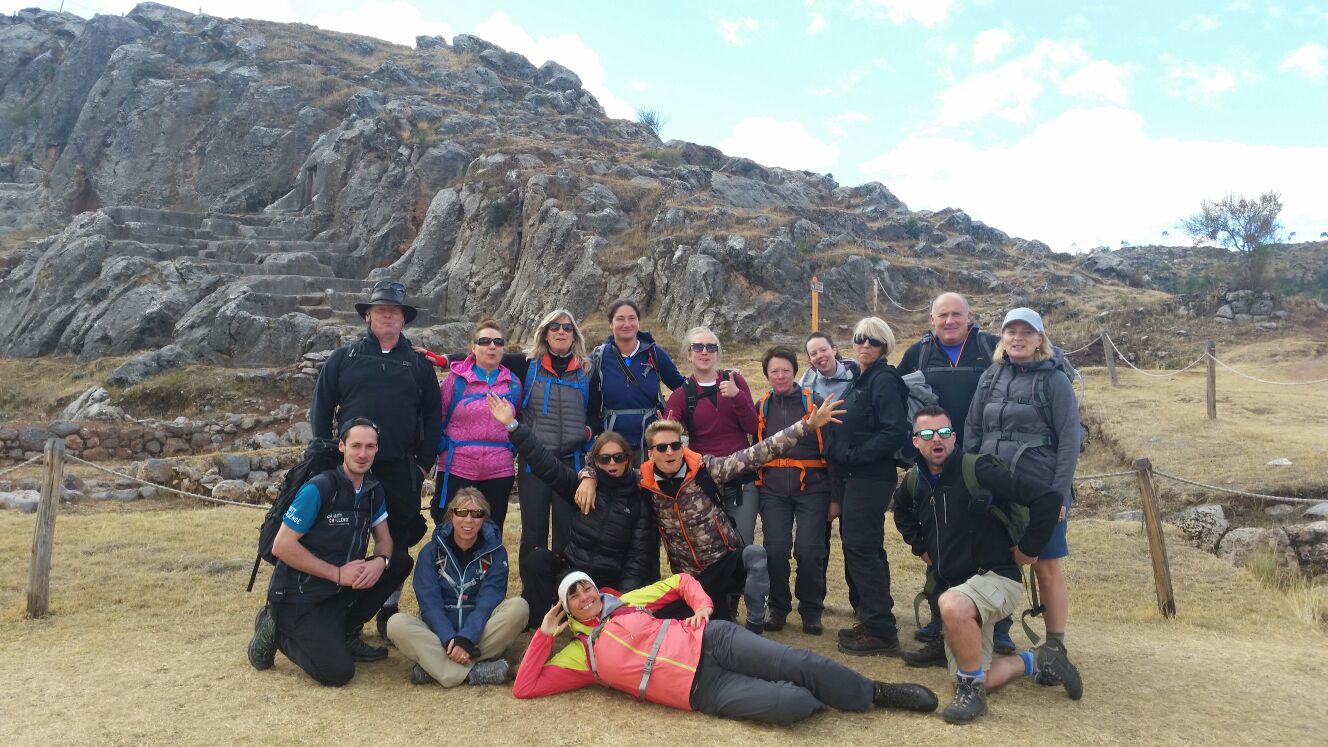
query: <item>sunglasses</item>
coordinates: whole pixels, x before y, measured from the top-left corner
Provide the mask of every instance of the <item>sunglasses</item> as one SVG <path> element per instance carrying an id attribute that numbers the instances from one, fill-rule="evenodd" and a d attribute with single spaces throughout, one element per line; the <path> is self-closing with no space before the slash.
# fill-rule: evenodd
<path id="1" fill-rule="evenodd" d="M 923 429 L 915 432 L 913 435 L 925 441 L 931 441 L 934 437 L 938 436 L 943 440 L 951 439 L 954 435 L 954 429 L 948 426 L 935 429 Z"/>
<path id="2" fill-rule="evenodd" d="M 463 518 L 473 517 L 474 518 L 483 519 L 487 517 L 488 512 L 482 509 L 462 508 L 457 508 L 452 510 L 454 515 Z"/>
<path id="3" fill-rule="evenodd" d="M 690 344 L 690 350 L 694 352 L 706 352 L 715 353 L 719 351 L 720 347 L 718 343 L 698 343 L 700 342 Z"/>
<path id="4" fill-rule="evenodd" d="M 673 441 L 675 442 L 655 444 L 651 448 L 658 453 L 663 454 L 672 451 L 680 451 L 683 447 L 682 441 Z"/>
<path id="5" fill-rule="evenodd" d="M 852 342 L 857 345 L 868 344 L 876 348 L 882 348 L 885 346 L 885 342 L 870 336 L 858 334 L 853 337 Z"/>
<path id="6" fill-rule="evenodd" d="M 560 331 L 573 332 L 575 331 L 575 325 L 572 323 L 564 323 L 552 322 L 547 325 L 546 330 L 550 332 Z"/>
<path id="7" fill-rule="evenodd" d="M 475 340 L 474 344 L 481 347 L 491 346 L 504 347 L 506 343 L 505 337 L 480 337 Z"/>
<path id="8" fill-rule="evenodd" d="M 611 454 L 602 454 L 596 455 L 595 460 L 597 464 L 606 465 L 612 463 L 625 463 L 628 459 L 628 454 L 621 452 Z"/>
<path id="9" fill-rule="evenodd" d="M 372 286 L 372 290 L 387 290 L 405 294 L 406 289 L 402 283 L 396 281 L 379 281 Z"/>

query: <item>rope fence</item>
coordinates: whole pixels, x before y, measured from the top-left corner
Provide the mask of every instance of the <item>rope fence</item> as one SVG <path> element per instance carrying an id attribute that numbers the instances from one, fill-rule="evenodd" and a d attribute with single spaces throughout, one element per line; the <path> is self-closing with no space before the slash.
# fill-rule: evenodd
<path id="1" fill-rule="evenodd" d="M 71 455 L 65 455 L 67 460 L 122 478 L 133 481 L 142 485 L 177 494 L 183 496 L 213 503 L 265 510 L 268 506 L 228 500 L 184 491 L 150 482 Z"/>
<path id="2" fill-rule="evenodd" d="M 875 282 L 890 303 L 901 310 L 910 313 L 919 313 L 930 310 L 928 306 L 920 309 L 911 309 L 900 304 L 894 299 L 890 295 L 878 277 L 872 276 Z"/>
<path id="3" fill-rule="evenodd" d="M 0 471 L 0 477 L 36 463 L 41 462 L 44 458 L 44 454 L 40 454 L 23 462 Z"/>

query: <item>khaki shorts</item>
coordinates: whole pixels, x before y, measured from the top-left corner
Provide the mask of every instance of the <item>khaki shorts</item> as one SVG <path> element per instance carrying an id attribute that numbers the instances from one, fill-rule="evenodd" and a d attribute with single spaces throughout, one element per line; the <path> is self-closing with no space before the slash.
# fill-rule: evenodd
<path id="1" fill-rule="evenodd" d="M 1023 601 L 1023 584 L 990 571 L 981 575 L 972 577 L 964 583 L 954 587 L 950 591 L 959 592 L 970 598 L 976 605 L 981 623 L 982 655 L 982 668 L 990 668 L 994 648 L 993 635 L 994 624 L 1014 612 Z M 945 650 L 950 675 L 956 674 L 957 668 L 953 655 L 947 642 Z"/>

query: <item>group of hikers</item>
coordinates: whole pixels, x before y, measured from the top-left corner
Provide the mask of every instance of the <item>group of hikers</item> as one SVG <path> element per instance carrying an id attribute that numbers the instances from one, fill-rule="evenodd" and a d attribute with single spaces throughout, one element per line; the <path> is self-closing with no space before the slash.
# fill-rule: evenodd
<path id="1" fill-rule="evenodd" d="M 900 656 L 909 667 L 949 666 L 956 690 L 942 717 L 959 725 L 986 714 L 988 693 L 1022 675 L 1081 698 L 1082 681 L 1067 652 L 1066 517 L 1081 439 L 1078 408 L 1066 365 L 1037 311 L 1019 307 L 1006 314 L 998 336 L 979 330 L 964 297 L 944 292 L 930 306 L 930 331 L 891 366 L 896 337 L 884 319 L 868 316 L 854 326 L 849 357 L 824 332 L 811 333 L 802 351 L 772 346 L 761 359 L 770 390 L 756 401 L 743 374 L 722 366 L 722 345 L 711 329 L 694 327 L 684 340 L 687 374 L 641 326 L 638 304 L 622 299 L 608 307 L 609 337 L 590 350 L 572 313 L 558 308 L 540 320 L 528 350 L 511 353 L 504 327 L 492 318 L 475 324 L 467 351 L 435 352 L 412 346 L 402 331 L 418 314 L 398 281 L 380 281 L 356 308 L 369 327 L 364 337 L 333 352 L 319 375 L 310 414 L 315 437 L 335 439 L 341 463 L 292 491 L 270 547 L 276 564 L 247 652 L 253 667 L 268 669 L 279 650 L 321 684 L 340 685 L 352 679 L 355 663 L 384 659 L 389 650 L 364 641 L 362 627 L 376 618 L 379 636 L 413 662 L 410 681 L 445 685 L 513 683 L 516 698 L 539 697 L 598 683 L 650 702 L 732 718 L 790 724 L 827 707 L 854 712 L 875 706 L 928 713 L 940 706 L 935 693 L 920 684 L 875 682 L 831 659 L 763 637 L 788 625 L 795 598 L 803 634 L 822 636 L 832 527 L 838 519 L 849 600 L 857 623 L 838 631 L 837 649 L 848 656 Z M 891 505 L 896 529 L 927 568 L 923 589 L 932 618 L 914 633 L 922 648 L 902 651 L 891 593 L 884 520 Z M 1010 635 L 1011 616 L 1025 598 L 1024 565 L 1040 598 L 1047 640 L 1019 652 Z M 518 485 L 520 597 L 508 597 L 509 560 L 502 533 L 513 484 Z M 410 552 L 429 532 L 421 510 L 422 485 L 433 473 L 432 534 L 413 563 Z M 502 655 L 525 629 L 535 632 L 516 667 Z M 411 578 L 419 615 L 398 609 L 405 579 Z M 572 639 L 555 654 L 554 639 L 566 630 Z M 660 545 L 672 574 L 661 579 Z"/>

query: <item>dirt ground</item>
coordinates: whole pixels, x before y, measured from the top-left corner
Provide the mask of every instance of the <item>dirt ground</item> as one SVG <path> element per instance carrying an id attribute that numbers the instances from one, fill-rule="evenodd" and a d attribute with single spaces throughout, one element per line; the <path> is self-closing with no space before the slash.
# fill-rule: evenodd
<path id="1" fill-rule="evenodd" d="M 244 593 L 259 512 L 231 507 L 200 508 L 183 500 L 145 503 L 135 509 L 62 515 L 57 522 L 50 618 L 29 622 L 23 616 L 32 515 L 0 512 L 0 553 L 15 559 L 0 576 L 0 644 L 7 656 L 0 739 L 5 744 L 198 744 L 325 743 L 355 739 L 386 745 L 462 739 L 474 744 L 640 744 L 660 741 L 753 744 L 792 738 L 808 744 L 950 743 L 962 741 L 1067 743 L 1312 743 L 1328 721 L 1328 706 L 1318 695 L 1328 663 L 1328 635 L 1294 618 L 1282 597 L 1239 569 L 1169 538 L 1179 616 L 1165 621 L 1156 611 L 1146 545 L 1137 524 L 1083 520 L 1072 523 L 1070 648 L 1087 682 L 1084 700 L 1071 703 L 1062 692 L 1021 681 L 992 696 L 990 714 L 969 728 L 948 727 L 937 715 L 823 713 L 790 729 L 756 726 L 634 703 L 621 693 L 597 689 L 520 702 L 505 687 L 443 688 L 408 684 L 409 662 L 394 650 L 385 662 L 360 665 L 355 679 L 343 689 L 320 689 L 282 655 L 270 672 L 253 671 L 243 655 L 262 592 Z M 896 659 L 844 657 L 834 651 L 833 629 L 848 623 L 839 551 L 835 548 L 825 637 L 806 637 L 795 624 L 771 638 L 838 658 L 875 679 L 925 682 L 948 701 L 948 678 L 941 669 L 911 670 Z M 902 636 L 912 637 L 911 598 L 922 582 L 921 568 L 891 532 L 889 548 Z M 508 546 L 514 548 L 517 522 L 509 523 Z M 519 656 L 525 636 L 509 655 Z"/>

